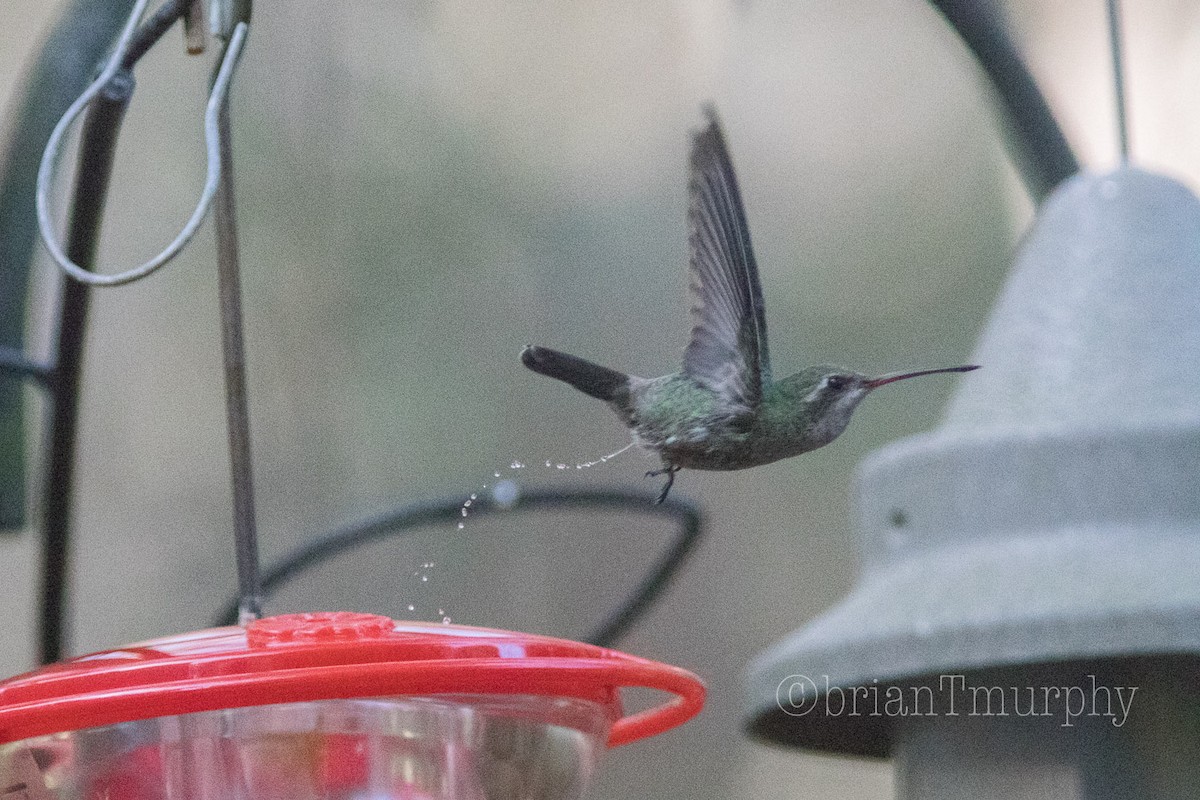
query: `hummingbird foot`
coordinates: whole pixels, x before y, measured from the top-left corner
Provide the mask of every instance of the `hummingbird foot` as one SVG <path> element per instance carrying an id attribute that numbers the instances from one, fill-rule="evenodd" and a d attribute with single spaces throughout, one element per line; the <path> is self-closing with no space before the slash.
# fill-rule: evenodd
<path id="1" fill-rule="evenodd" d="M 675 474 L 682 468 L 674 465 L 665 465 L 663 469 L 647 471 L 646 477 L 653 477 L 661 475 L 667 475 L 667 481 L 655 502 L 656 505 L 661 505 L 666 499 L 673 484 L 675 478 Z"/>

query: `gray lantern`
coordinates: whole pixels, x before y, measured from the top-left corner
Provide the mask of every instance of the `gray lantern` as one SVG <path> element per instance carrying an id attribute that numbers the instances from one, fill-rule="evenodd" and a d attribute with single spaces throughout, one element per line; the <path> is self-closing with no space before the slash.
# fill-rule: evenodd
<path id="1" fill-rule="evenodd" d="M 784 744 L 840 753 L 896 757 L 899 797 L 1183 798 L 1200 792 L 1200 533 L 1200 201 L 1177 181 L 1127 167 L 1109 174 L 1076 176 L 1059 187 L 1043 206 L 971 362 L 984 366 L 963 382 L 938 430 L 889 445 L 867 459 L 859 474 L 856 509 L 865 560 L 858 585 L 841 603 L 762 654 L 749 669 L 750 727 L 758 736 Z"/>

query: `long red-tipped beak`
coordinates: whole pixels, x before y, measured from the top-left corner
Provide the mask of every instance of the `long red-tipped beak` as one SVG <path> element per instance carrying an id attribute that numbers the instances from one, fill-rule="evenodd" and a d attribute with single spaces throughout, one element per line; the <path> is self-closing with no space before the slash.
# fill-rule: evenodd
<path id="1" fill-rule="evenodd" d="M 965 365 L 955 367 L 924 370 L 904 373 L 895 373 L 882 376 L 866 381 L 864 385 L 871 390 L 890 383 L 911 378 L 933 374 L 956 372 L 968 372 L 978 369 L 980 365 Z"/>

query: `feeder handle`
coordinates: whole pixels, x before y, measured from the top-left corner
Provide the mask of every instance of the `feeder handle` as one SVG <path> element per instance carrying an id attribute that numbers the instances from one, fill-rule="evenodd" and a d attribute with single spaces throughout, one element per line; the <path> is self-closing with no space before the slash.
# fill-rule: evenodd
<path id="1" fill-rule="evenodd" d="M 610 748 L 623 745 L 652 736 L 680 725 L 698 714 L 704 704 L 706 693 L 704 685 L 693 674 L 681 669 L 660 664 L 648 663 L 644 666 L 636 663 L 629 664 L 629 678 L 619 678 L 619 686 L 652 688 L 674 694 L 674 698 L 662 704 L 620 719 L 613 725 L 607 744 Z"/>

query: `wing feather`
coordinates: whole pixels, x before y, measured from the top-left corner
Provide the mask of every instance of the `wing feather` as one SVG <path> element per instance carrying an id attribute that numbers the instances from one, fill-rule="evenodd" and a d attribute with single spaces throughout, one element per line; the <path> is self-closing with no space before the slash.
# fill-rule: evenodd
<path id="1" fill-rule="evenodd" d="M 753 409 L 761 400 L 763 388 L 771 379 L 762 291 L 740 194 L 716 113 L 707 107 L 708 124 L 694 139 L 690 158 L 689 210 L 688 214 L 690 287 L 695 301 L 692 310 L 695 323 L 684 356 L 684 372 L 731 402 Z"/>

